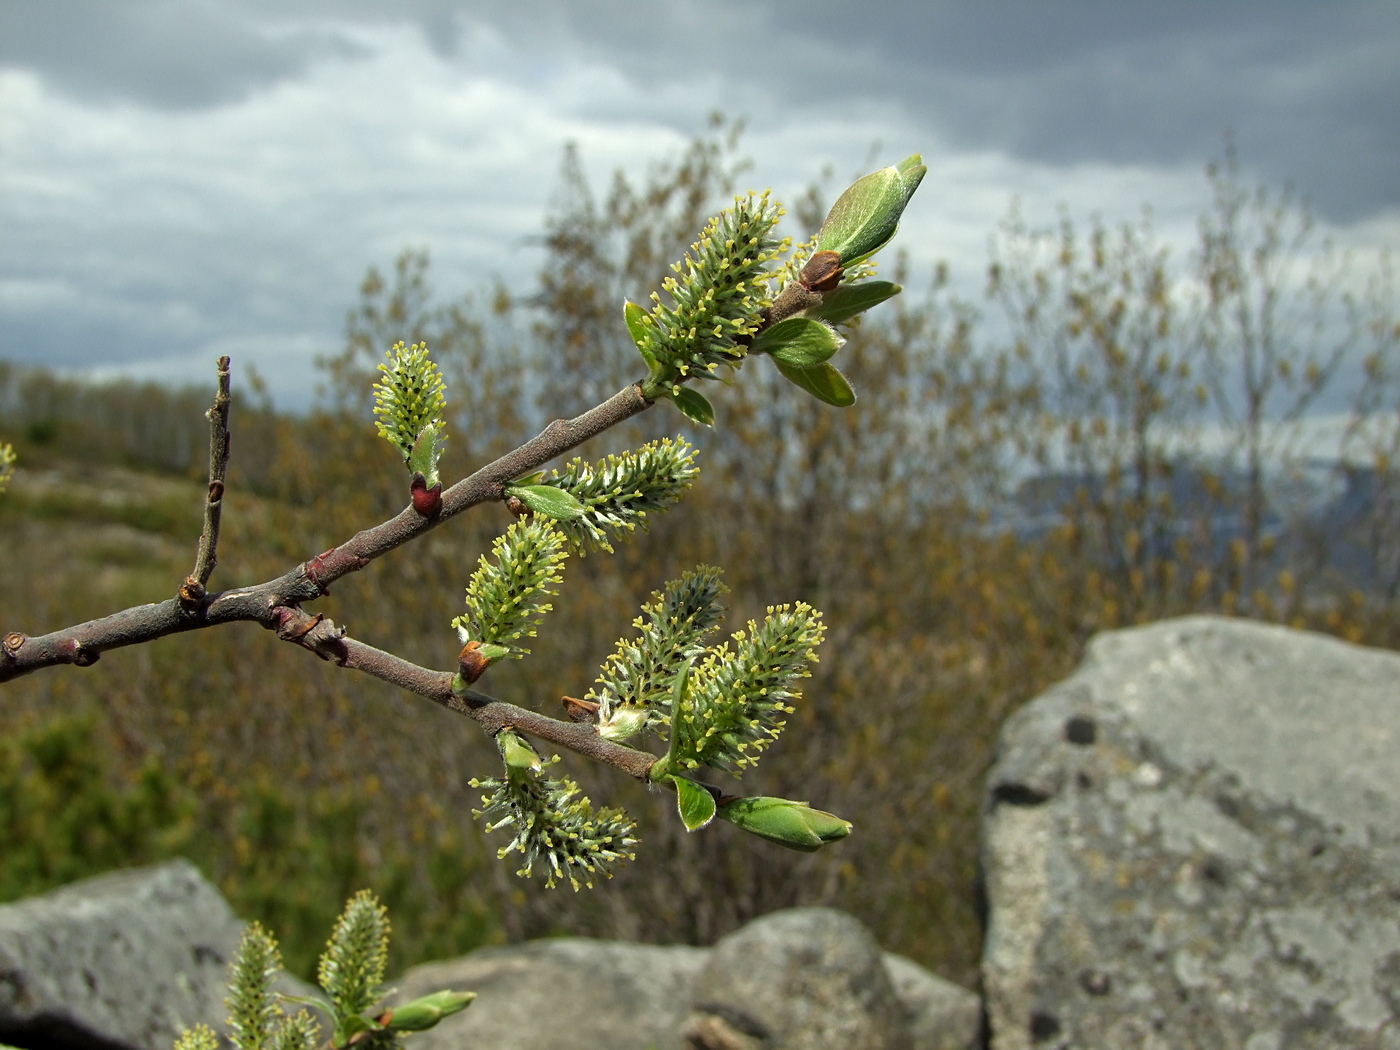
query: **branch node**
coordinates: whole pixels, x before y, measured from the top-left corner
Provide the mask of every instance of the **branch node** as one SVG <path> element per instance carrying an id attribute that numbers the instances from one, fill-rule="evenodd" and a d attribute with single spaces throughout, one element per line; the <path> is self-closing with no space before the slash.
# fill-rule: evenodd
<path id="1" fill-rule="evenodd" d="M 73 665 L 81 667 L 87 667 L 96 663 L 101 655 L 100 651 L 85 647 L 77 639 L 69 639 L 64 646 L 70 652 Z"/>
<path id="2" fill-rule="evenodd" d="M 22 632 L 16 631 L 5 635 L 3 640 L 0 644 L 0 650 L 8 657 L 14 659 L 27 640 L 27 635 Z"/>
<path id="3" fill-rule="evenodd" d="M 411 498 L 413 507 L 418 514 L 425 518 L 434 518 L 440 513 L 442 505 L 442 486 L 440 482 L 432 487 L 428 487 L 425 478 L 421 472 L 414 472 L 411 482 Z"/>
<path id="4" fill-rule="evenodd" d="M 202 582 L 194 574 L 186 577 L 178 592 L 178 600 L 185 613 L 194 614 L 207 597 L 207 592 Z"/>

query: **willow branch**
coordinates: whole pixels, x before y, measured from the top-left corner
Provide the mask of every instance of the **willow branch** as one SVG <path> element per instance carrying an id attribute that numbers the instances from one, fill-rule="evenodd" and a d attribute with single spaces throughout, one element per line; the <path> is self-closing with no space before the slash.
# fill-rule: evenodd
<path id="1" fill-rule="evenodd" d="M 222 356 L 217 361 L 217 394 L 206 416 L 210 421 L 209 478 L 204 511 L 204 522 L 198 546 L 195 567 L 180 589 L 179 598 L 186 610 L 196 607 L 205 596 L 205 587 L 216 565 L 222 506 L 230 448 L 228 421 L 230 402 L 230 357 Z"/>
<path id="2" fill-rule="evenodd" d="M 254 622 L 276 629 L 280 610 L 313 601 L 328 593 L 331 584 L 476 505 L 502 500 L 505 486 L 652 406 L 637 384 L 632 384 L 578 417 L 551 422 L 540 434 L 443 491 L 440 508 L 431 517 L 420 514 L 411 504 L 393 518 L 361 532 L 277 578 L 254 586 L 139 606 L 33 638 L 14 630 L 0 639 L 0 684 L 39 669 L 62 665 L 90 666 L 104 651 L 150 641 L 173 634 L 230 622 Z M 788 288 L 759 320 L 761 330 L 809 306 L 810 293 L 798 282 Z"/>
<path id="3" fill-rule="evenodd" d="M 343 630 L 323 615 L 312 615 L 298 609 L 281 608 L 275 629 L 280 638 L 306 648 L 336 665 L 357 670 L 416 694 L 473 719 L 490 737 L 509 727 L 617 769 L 644 781 L 657 756 L 606 740 L 592 725 L 554 719 L 539 713 L 504 702 L 472 689 L 460 698 L 452 690 L 453 673 L 427 669 L 350 637 Z"/>
<path id="4" fill-rule="evenodd" d="M 89 666 L 109 650 L 227 622 L 257 622 L 272 629 L 278 626 L 278 610 L 312 601 L 327 593 L 330 583 L 423 534 L 473 506 L 503 499 L 504 486 L 651 406 L 634 384 L 573 420 L 555 420 L 537 436 L 444 491 L 440 512 L 425 518 L 410 505 L 392 519 L 360 533 L 279 577 L 261 584 L 204 596 L 199 602 L 187 604 L 178 598 L 135 607 L 34 638 L 13 630 L 0 641 L 0 683 L 52 665 Z"/>

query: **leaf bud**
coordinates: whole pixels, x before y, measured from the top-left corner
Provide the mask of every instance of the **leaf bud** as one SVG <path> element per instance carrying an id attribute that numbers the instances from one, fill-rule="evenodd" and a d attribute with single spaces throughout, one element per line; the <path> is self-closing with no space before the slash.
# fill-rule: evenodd
<path id="1" fill-rule="evenodd" d="M 927 170 L 916 153 L 896 166 L 887 167 L 861 178 L 841 195 L 831 209 L 819 233 L 817 243 L 818 255 L 825 251 L 837 252 L 841 266 L 848 266 L 873 254 L 887 244 L 894 234 L 905 207 Z"/>
<path id="2" fill-rule="evenodd" d="M 718 807 L 717 816 L 748 832 L 785 847 L 804 852 L 814 852 L 826 844 L 848 836 L 853 826 L 850 822 L 828 812 L 812 809 L 807 803 L 779 798 L 760 796 L 730 799 Z"/>
<path id="3" fill-rule="evenodd" d="M 623 743 L 638 735 L 645 727 L 647 719 L 647 712 L 641 708 L 632 706 L 624 706 L 615 710 L 606 722 L 598 726 L 600 735 L 617 743 Z"/>
<path id="4" fill-rule="evenodd" d="M 441 1020 L 466 1008 L 477 997 L 475 992 L 456 992 L 443 990 L 391 1009 L 379 1018 L 379 1023 L 390 1030 L 403 1032 L 422 1031 L 433 1027 Z"/>

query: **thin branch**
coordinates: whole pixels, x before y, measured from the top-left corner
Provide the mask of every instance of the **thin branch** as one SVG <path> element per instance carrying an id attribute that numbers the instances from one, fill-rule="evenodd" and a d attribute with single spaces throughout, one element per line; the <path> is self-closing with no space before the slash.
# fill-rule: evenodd
<path id="1" fill-rule="evenodd" d="M 275 633 L 284 640 L 298 644 L 343 667 L 355 669 L 426 698 L 475 720 L 490 737 L 510 727 L 620 770 L 644 781 L 657 756 L 606 740 L 592 725 L 559 720 L 496 699 L 471 689 L 460 699 L 452 690 L 453 673 L 427 669 L 350 637 L 342 629 L 320 614 L 312 615 L 297 609 L 281 608 Z"/>
<path id="2" fill-rule="evenodd" d="M 280 610 L 313 601 L 327 593 L 331 584 L 476 505 L 502 500 L 505 485 L 652 406 L 642 394 L 640 384 L 631 384 L 596 407 L 571 420 L 555 420 L 536 437 L 454 484 L 442 494 L 441 510 L 429 518 L 418 513 L 411 504 L 393 518 L 361 532 L 280 577 L 258 585 L 207 595 L 191 607 L 179 599 L 135 607 L 33 638 L 15 630 L 0 640 L 0 684 L 39 669 L 62 665 L 90 666 L 107 650 L 148 642 L 160 637 L 229 622 L 254 622 L 276 629 Z M 798 297 L 780 298 L 760 322 L 760 329 L 776 323 L 804 308 Z"/>
<path id="3" fill-rule="evenodd" d="M 204 511 L 204 522 L 199 542 L 194 570 L 186 579 L 179 593 L 180 602 L 187 611 L 197 607 L 206 595 L 205 587 L 217 563 L 217 552 L 227 468 L 230 454 L 230 435 L 228 425 L 230 401 L 230 358 L 222 355 L 217 362 L 217 393 L 207 416 L 210 422 L 209 480 Z"/>

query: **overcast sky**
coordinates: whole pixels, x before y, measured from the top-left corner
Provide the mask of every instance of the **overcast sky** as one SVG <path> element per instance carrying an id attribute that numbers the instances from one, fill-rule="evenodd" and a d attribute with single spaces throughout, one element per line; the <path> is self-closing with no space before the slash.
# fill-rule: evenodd
<path id="1" fill-rule="evenodd" d="M 588 170 L 601 181 L 617 165 L 639 174 L 701 130 L 711 110 L 747 119 L 752 183 L 791 198 L 828 165 L 845 177 L 921 150 L 931 168 L 900 235 L 921 265 L 945 258 L 971 289 L 985 265 L 987 238 L 1014 196 L 1037 221 L 1068 211 L 1126 220 L 1150 202 L 1161 232 L 1185 246 L 1207 195 L 1202 170 L 1231 132 L 1250 178 L 1297 186 L 1341 243 L 1377 248 L 1400 242 L 1400 4 L 1385 2 L 935 2 L 743 2 L 636 0 L 472 4 L 427 0 L 0 0 L 0 357 L 102 375 L 117 373 L 207 382 L 217 354 L 259 367 L 283 405 L 304 404 L 314 381 L 313 357 L 340 347 L 346 311 L 368 264 L 387 265 L 405 244 L 429 248 L 437 290 L 449 296 L 499 279 L 524 292 L 540 259 L 534 245 L 567 140 L 577 141 Z"/>

